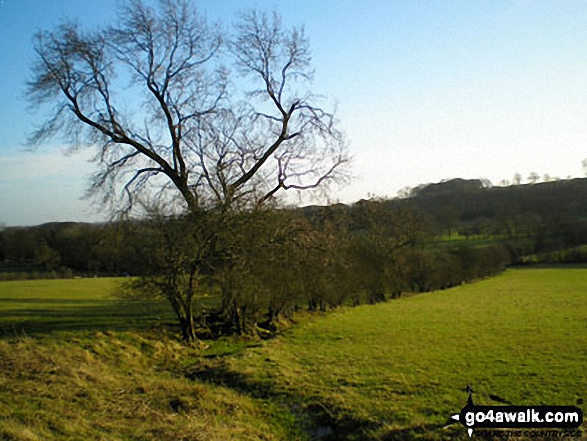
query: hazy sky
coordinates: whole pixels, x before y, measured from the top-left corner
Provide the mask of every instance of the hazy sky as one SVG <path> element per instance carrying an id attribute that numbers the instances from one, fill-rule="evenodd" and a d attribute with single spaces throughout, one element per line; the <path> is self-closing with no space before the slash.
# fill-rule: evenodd
<path id="1" fill-rule="evenodd" d="M 559 177 L 583 176 L 581 161 L 587 157 L 587 0 L 491 0 L 431 1 L 269 0 L 193 0 L 212 19 L 230 23 L 236 11 L 253 8 L 281 13 L 285 24 L 304 24 L 310 40 L 316 74 L 313 90 L 338 103 L 338 116 L 351 144 L 356 180 L 333 199 L 351 203 L 370 194 L 394 197 L 402 187 L 454 178 L 488 178 L 495 184 L 519 172 L 525 179 L 531 172 Z M 9 225 L 29 225 L 52 221 L 101 219 L 100 211 L 82 198 L 93 168 L 87 153 L 65 156 L 59 145 L 41 146 L 35 153 L 25 152 L 22 144 L 43 115 L 28 111 L 24 91 L 33 57 L 32 38 L 37 29 L 54 27 L 66 16 L 88 26 L 112 23 L 116 0 L 0 0 L 0 222 Z"/>

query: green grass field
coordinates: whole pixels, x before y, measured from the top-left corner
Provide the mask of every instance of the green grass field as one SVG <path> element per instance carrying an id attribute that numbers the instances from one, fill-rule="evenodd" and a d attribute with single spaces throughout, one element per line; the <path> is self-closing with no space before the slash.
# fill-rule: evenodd
<path id="1" fill-rule="evenodd" d="M 173 319 L 172 313 L 167 303 L 152 303 L 148 305 L 119 301 L 113 295 L 119 284 L 126 279 L 114 278 L 89 278 L 87 279 L 43 280 L 11 281 L 0 282 L 0 335 L 34 334 L 63 331 L 82 330 L 128 330 L 149 326 L 160 321 Z"/>
<path id="2" fill-rule="evenodd" d="M 444 291 L 417 295 L 379 305 L 345 308 L 320 316 L 303 317 L 280 337 L 264 342 L 225 339 L 208 342 L 208 349 L 181 346 L 166 330 L 134 330 L 118 305 L 119 319 L 99 315 L 118 304 L 107 293 L 115 281 L 98 279 L 67 281 L 79 285 L 64 287 L 66 281 L 6 282 L 0 284 L 0 327 L 9 328 L 16 322 L 32 325 L 38 330 L 33 336 L 7 335 L 0 341 L 0 439 L 169 439 L 431 439 L 467 439 L 464 428 L 448 419 L 466 404 L 466 385 L 472 385 L 476 404 L 574 405 L 587 394 L 587 268 L 509 270 L 498 277 Z M 136 308 L 126 312 L 139 324 L 140 315 Z M 42 329 L 53 330 L 55 326 L 62 332 L 41 333 Z M 107 332 L 109 320 L 114 320 L 113 330 Z M 66 316 L 65 326 L 56 315 Z"/>
<path id="3" fill-rule="evenodd" d="M 445 291 L 418 295 L 381 305 L 359 307 L 342 311 L 294 328 L 284 337 L 270 342 L 261 348 L 249 350 L 242 358 L 231 360 L 231 368 L 284 393 L 300 397 L 302 401 L 317 403 L 336 418 L 365 428 L 366 432 L 359 431 L 356 438 L 368 437 L 396 439 L 401 436 L 414 437 L 419 433 L 427 433 L 426 438 L 444 438 L 449 415 L 461 409 L 465 403 L 467 383 L 473 387 L 476 404 L 500 404 L 489 396 L 517 405 L 574 405 L 579 398 L 587 399 L 587 270 L 580 269 L 512 270 L 498 277 Z"/>

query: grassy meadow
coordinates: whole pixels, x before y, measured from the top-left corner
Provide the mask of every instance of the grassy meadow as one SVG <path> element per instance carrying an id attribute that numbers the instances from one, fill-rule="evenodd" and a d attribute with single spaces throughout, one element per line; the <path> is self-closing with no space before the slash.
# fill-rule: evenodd
<path id="1" fill-rule="evenodd" d="M 576 404 L 577 400 L 587 396 L 587 270 L 582 269 L 512 270 L 498 277 L 445 291 L 418 295 L 380 305 L 359 307 L 338 312 L 293 328 L 286 336 L 247 352 L 239 359 L 231 359 L 231 368 L 248 376 L 324 409 L 326 415 L 333 414 L 333 428 L 339 422 L 364 428 L 354 439 L 365 437 L 393 439 L 411 438 L 424 433 L 426 438 L 452 438 L 449 416 L 462 408 L 467 398 L 466 385 L 473 386 L 476 404 Z"/>
<path id="2" fill-rule="evenodd" d="M 497 277 L 443 291 L 411 296 L 383 304 L 340 309 L 323 315 L 302 316 L 280 336 L 268 341 L 225 339 L 206 342 L 206 348 L 182 346 L 167 327 L 152 327 L 169 311 L 122 304 L 109 295 L 118 283 L 115 279 L 56 281 L 4 282 L 0 284 L 0 328 L 6 331 L 0 341 L 0 439 L 20 440 L 51 439 L 157 440 L 242 439 L 438 439 L 467 439 L 464 428 L 448 419 L 466 404 L 466 385 L 472 385 L 476 404 L 574 405 L 587 396 L 587 269 L 577 268 L 512 269 Z"/>
<path id="3" fill-rule="evenodd" d="M 8 281 L 0 283 L 0 335 L 36 334 L 41 333 L 80 330 L 129 330 L 148 326 L 160 321 L 173 319 L 171 310 L 166 303 L 152 303 L 148 305 L 118 301 L 113 294 L 124 278 L 80 278 L 76 279 Z"/>

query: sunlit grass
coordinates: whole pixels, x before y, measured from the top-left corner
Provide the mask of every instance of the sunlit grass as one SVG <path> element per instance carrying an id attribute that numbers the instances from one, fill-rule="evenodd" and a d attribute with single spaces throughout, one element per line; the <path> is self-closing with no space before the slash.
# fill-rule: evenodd
<path id="1" fill-rule="evenodd" d="M 472 385 L 476 404 L 574 405 L 587 394 L 587 268 L 509 270 L 501 276 L 441 292 L 416 295 L 378 305 L 343 308 L 327 314 L 306 315 L 282 335 L 266 342 L 226 338 L 207 342 L 207 349 L 181 344 L 170 327 L 150 326 L 158 322 L 138 305 L 125 305 L 110 296 L 119 281 L 112 279 L 6 282 L 0 284 L 0 328 L 8 330 L 0 341 L 0 439 L 22 440 L 47 439 L 169 440 L 184 439 L 311 439 L 325 434 L 327 439 L 468 439 L 463 428 L 448 418 L 466 403 L 466 385 Z M 20 325 L 26 332 L 9 331 Z"/>
<path id="2" fill-rule="evenodd" d="M 0 335 L 27 335 L 33 333 L 91 329 L 102 330 L 113 329 L 118 330 L 144 327 L 163 320 L 173 319 L 171 310 L 165 302 L 147 303 L 137 302 L 133 303 L 120 301 L 113 296 L 123 278 L 90 278 L 88 279 L 44 280 L 12 281 L 0 282 Z"/>
<path id="3" fill-rule="evenodd" d="M 274 388 L 308 402 L 317 401 L 326 408 L 366 426 L 366 431 L 355 433 L 356 438 L 398 435 L 412 429 L 414 435 L 423 430 L 428 437 L 451 438 L 442 427 L 450 424 L 449 416 L 462 408 L 467 398 L 465 387 L 471 384 L 477 404 L 496 404 L 489 395 L 517 405 L 574 405 L 578 398 L 587 398 L 587 270 L 579 269 L 512 270 L 499 277 L 445 291 L 419 295 L 380 305 L 352 308 L 295 327 L 285 336 L 256 349 L 250 349 L 243 358 L 233 360 L 235 369 L 245 373 L 254 381 L 271 382 Z"/>
<path id="4" fill-rule="evenodd" d="M 252 399 L 230 389 L 187 379 L 183 374 L 182 361 L 199 355 L 199 350 L 182 345 L 169 336 L 131 333 L 91 333 L 79 331 L 66 337 L 37 339 L 28 337 L 11 340 L 0 340 L 0 440 L 202 440 L 255 439 L 262 440 L 283 439 L 296 430 L 273 422 L 279 415 L 279 409 L 258 404 Z"/>
<path id="5" fill-rule="evenodd" d="M 88 279 L 0 282 L 0 440 L 169 440 L 271 440 L 295 438 L 298 431 L 289 412 L 269 401 L 250 398 L 230 388 L 189 379 L 184 368 L 203 356 L 201 348 L 179 342 L 174 326 L 160 326 L 163 320 L 174 323 L 170 308 L 164 303 L 147 305 L 120 301 L 112 296 L 122 279 Z M 217 343 L 214 350 L 224 353 L 242 351 L 247 347 L 247 342 L 233 342 Z"/>

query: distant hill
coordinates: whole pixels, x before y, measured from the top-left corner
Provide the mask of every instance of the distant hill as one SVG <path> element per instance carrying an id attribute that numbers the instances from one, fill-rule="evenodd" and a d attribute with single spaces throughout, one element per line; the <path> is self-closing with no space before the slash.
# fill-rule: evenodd
<path id="1" fill-rule="evenodd" d="M 350 205 L 338 204 L 327 206 L 313 205 L 294 209 L 309 219 L 323 214 L 342 214 L 350 216 L 349 230 L 359 232 L 365 230 L 370 210 L 375 206 L 393 212 L 408 209 L 418 213 L 428 221 L 418 224 L 438 242 L 457 244 L 461 240 L 480 245 L 498 242 L 507 244 L 514 261 L 523 256 L 579 247 L 587 244 L 587 177 L 542 183 L 494 187 L 479 179 L 457 179 L 419 186 L 411 191 L 408 197 L 383 200 L 362 200 Z M 52 222 L 33 227 L 9 227 L 0 232 L 0 263 L 11 266 L 12 272 L 15 263 L 42 265 L 46 269 L 70 268 L 78 272 L 93 273 L 99 270 L 103 273 L 116 274 L 123 272 L 139 273 L 144 266 L 142 237 L 132 231 L 141 223 L 137 221 L 125 226 L 105 223 L 94 224 L 69 222 Z M 406 229 L 410 228 L 408 219 L 401 216 L 382 218 L 382 222 L 406 223 Z"/>
<path id="2" fill-rule="evenodd" d="M 441 220 L 450 216 L 457 219 L 460 224 L 469 224 L 483 218 L 501 221 L 503 217 L 541 217 L 542 221 L 555 218 L 560 221 L 581 220 L 587 217 L 587 178 L 576 179 L 502 187 L 486 187 L 478 180 L 467 180 L 457 179 L 436 184 L 431 184 L 420 189 L 408 200 L 414 205 Z"/>
<path id="3" fill-rule="evenodd" d="M 507 242 L 514 261 L 531 254 L 538 254 L 577 247 L 587 243 L 587 178 L 573 179 L 531 184 L 496 187 L 489 186 L 480 180 L 467 180 L 459 179 L 418 187 L 409 198 L 386 201 L 392 207 L 408 205 L 429 215 L 434 221 L 437 234 L 450 240 L 465 237 L 486 240 L 492 237 Z"/>
<path id="4" fill-rule="evenodd" d="M 408 197 L 380 200 L 362 200 L 348 206 L 340 205 L 327 207 L 313 206 L 299 208 L 300 212 L 307 216 L 312 216 L 326 209 L 349 211 L 355 217 L 370 204 L 382 204 L 392 211 L 406 206 L 429 216 L 437 236 L 450 240 L 475 238 L 480 242 L 486 243 L 492 240 L 508 241 L 512 254 L 517 256 L 563 249 L 587 244 L 587 177 L 575 179 L 501 187 L 491 186 L 489 182 L 479 179 L 457 179 L 418 186 L 410 192 Z"/>

